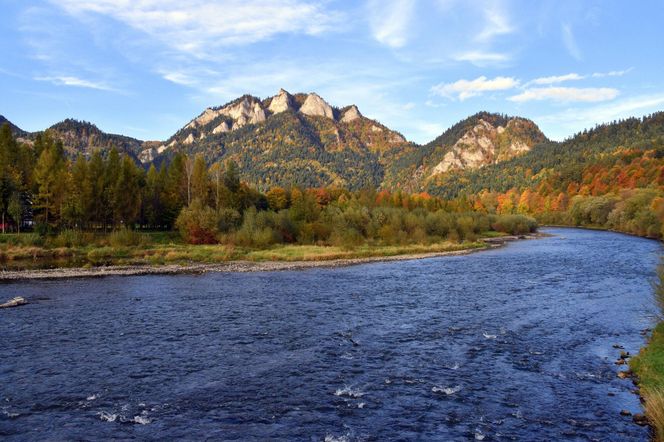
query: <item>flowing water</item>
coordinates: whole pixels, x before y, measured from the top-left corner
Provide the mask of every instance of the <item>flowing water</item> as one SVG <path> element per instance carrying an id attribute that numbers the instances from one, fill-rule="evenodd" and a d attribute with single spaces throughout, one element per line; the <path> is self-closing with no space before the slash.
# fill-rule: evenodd
<path id="1" fill-rule="evenodd" d="M 618 344 L 634 354 L 645 341 L 642 330 L 653 325 L 651 283 L 662 247 L 656 242 L 613 233 L 568 229 L 545 229 L 555 237 L 512 243 L 505 248 L 464 256 L 270 273 L 119 277 L 8 283 L 0 285 L 0 300 L 24 295 L 31 303 L 23 308 L 0 310 L 0 440 L 186 439 L 191 440 L 444 440 L 647 440 L 649 430 L 618 414 L 623 408 L 637 413 L 641 408 L 631 381 L 617 378 Z"/>

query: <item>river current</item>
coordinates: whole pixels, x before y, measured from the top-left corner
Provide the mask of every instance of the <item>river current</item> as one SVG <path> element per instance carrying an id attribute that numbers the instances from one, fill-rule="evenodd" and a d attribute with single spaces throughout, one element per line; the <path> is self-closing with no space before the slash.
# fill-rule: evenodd
<path id="1" fill-rule="evenodd" d="M 30 305 L 0 311 L 0 440 L 302 440 L 306 441 L 463 440 L 559 440 L 646 441 L 649 430 L 618 414 L 621 410 L 642 411 L 631 381 L 617 378 L 618 344 L 634 355 L 646 340 L 643 330 L 653 325 L 652 281 L 662 248 L 657 242 L 614 233 L 569 229 L 544 229 L 552 237 L 511 243 L 504 248 L 462 256 L 295 271 L 163 276 L 116 277 L 1 283 L 0 300 L 24 295 Z"/>

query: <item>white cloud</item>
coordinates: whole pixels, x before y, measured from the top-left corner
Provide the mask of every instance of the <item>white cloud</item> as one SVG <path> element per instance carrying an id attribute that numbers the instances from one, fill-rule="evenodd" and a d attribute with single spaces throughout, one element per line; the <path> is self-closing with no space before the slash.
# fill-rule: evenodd
<path id="1" fill-rule="evenodd" d="M 495 52 L 475 51 L 469 51 L 467 52 L 461 53 L 454 56 L 453 59 L 457 61 L 466 61 L 481 67 L 504 63 L 510 60 L 511 58 L 508 54 Z"/>
<path id="2" fill-rule="evenodd" d="M 639 96 L 581 109 L 572 108 L 553 114 L 534 118 L 553 139 L 561 140 L 576 132 L 589 128 L 596 124 L 606 123 L 620 119 L 632 117 L 641 114 L 658 111 L 664 103 L 664 93 L 659 94 Z"/>
<path id="3" fill-rule="evenodd" d="M 194 0 L 187 1 L 171 0 L 154 1 L 116 0 L 51 0 L 52 3 L 74 16 L 100 15 L 110 17 L 146 34 L 179 51 L 194 54 L 202 57 L 213 55 L 214 49 L 225 46 L 242 45 L 265 40 L 281 33 L 295 33 L 315 35 L 330 29 L 339 19 L 339 13 L 324 10 L 321 4 L 305 0 L 234 0 L 216 1 Z"/>
<path id="4" fill-rule="evenodd" d="M 600 72 L 594 73 L 593 72 L 592 77 L 596 78 L 609 77 L 619 77 L 624 75 L 630 72 L 635 68 L 631 67 L 630 68 L 623 70 L 612 71 L 606 72 Z"/>
<path id="5" fill-rule="evenodd" d="M 521 93 L 508 98 L 508 100 L 515 102 L 541 101 L 546 100 L 561 102 L 595 102 L 612 100 L 619 95 L 619 90 L 611 88 L 583 88 L 561 87 L 549 87 L 547 88 L 530 88 L 525 90 Z"/>
<path id="6" fill-rule="evenodd" d="M 83 79 L 73 76 L 45 76 L 43 77 L 35 77 L 34 80 L 41 81 L 47 81 L 59 86 L 66 86 L 87 88 L 99 90 L 110 91 L 116 90 L 104 83 L 87 80 Z"/>
<path id="7" fill-rule="evenodd" d="M 179 85 L 188 86 L 194 86 L 199 82 L 187 73 L 175 70 L 176 71 L 171 71 L 162 69 L 159 72 L 162 77 L 166 80 Z"/>
<path id="8" fill-rule="evenodd" d="M 468 98 L 481 95 L 485 92 L 508 90 L 518 86 L 519 81 L 511 77 L 496 77 L 493 79 L 488 79 L 484 75 L 473 80 L 459 80 L 453 83 L 441 83 L 432 87 L 431 91 L 436 94 L 448 98 L 457 98 L 462 101 Z"/>
<path id="9" fill-rule="evenodd" d="M 579 61 L 582 59 L 582 55 L 575 38 L 573 32 L 571 25 L 567 23 L 564 23 L 561 25 L 562 29 L 562 34 L 563 42 L 567 50 L 572 57 Z"/>
<path id="10" fill-rule="evenodd" d="M 415 2 L 414 0 L 370 0 L 368 3 L 371 30 L 374 38 L 382 44 L 395 48 L 403 47 L 407 43 L 408 37 L 409 26 L 413 15 Z"/>
<path id="11" fill-rule="evenodd" d="M 586 78 L 586 76 L 583 76 L 576 73 L 571 73 L 566 75 L 554 76 L 541 77 L 530 81 L 529 84 L 545 85 L 561 83 L 561 82 L 579 80 Z"/>

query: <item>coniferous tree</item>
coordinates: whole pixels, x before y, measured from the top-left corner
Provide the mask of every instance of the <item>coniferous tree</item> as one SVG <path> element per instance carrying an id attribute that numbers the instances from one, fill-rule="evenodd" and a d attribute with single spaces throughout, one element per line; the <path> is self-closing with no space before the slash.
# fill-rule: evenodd
<path id="1" fill-rule="evenodd" d="M 66 187 L 66 166 L 63 146 L 61 141 L 54 142 L 48 133 L 44 136 L 43 143 L 43 147 L 35 168 L 35 179 L 36 189 L 35 206 L 40 212 L 41 220 L 45 226 L 54 225 L 59 220 L 65 195 Z"/>
<path id="2" fill-rule="evenodd" d="M 202 155 L 199 154 L 195 156 L 191 183 L 193 198 L 197 198 L 207 204 L 209 200 L 209 177 L 206 163 Z"/>

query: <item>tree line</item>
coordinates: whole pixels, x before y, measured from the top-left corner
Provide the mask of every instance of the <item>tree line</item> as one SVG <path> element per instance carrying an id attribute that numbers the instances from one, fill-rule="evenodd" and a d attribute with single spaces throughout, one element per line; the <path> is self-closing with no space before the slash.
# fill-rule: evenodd
<path id="1" fill-rule="evenodd" d="M 238 166 L 232 161 L 208 165 L 202 155 L 188 156 L 177 154 L 159 167 L 153 165 L 146 171 L 129 156 L 112 149 L 105 155 L 96 150 L 88 159 L 80 154 L 74 159 L 68 159 L 63 144 L 48 132 L 38 135 L 32 146 L 17 143 L 6 124 L 0 130 L 0 209 L 3 227 L 18 231 L 22 227 L 30 227 L 42 234 L 66 230 L 110 231 L 119 228 L 167 230 L 177 228 L 189 243 L 222 243 L 262 247 L 277 243 L 328 244 L 349 246 L 364 243 L 396 244 L 445 240 L 472 240 L 488 230 L 499 228 L 510 233 L 525 233 L 535 229 L 535 221 L 526 217 L 513 216 L 499 217 L 475 213 L 454 202 L 448 202 L 425 193 L 411 194 L 370 189 L 354 191 L 338 188 L 273 187 L 263 194 L 241 180 Z"/>

